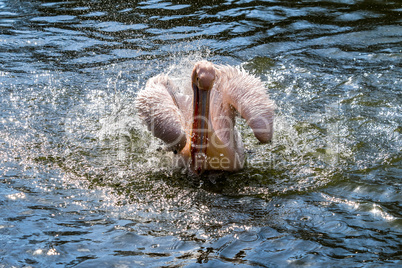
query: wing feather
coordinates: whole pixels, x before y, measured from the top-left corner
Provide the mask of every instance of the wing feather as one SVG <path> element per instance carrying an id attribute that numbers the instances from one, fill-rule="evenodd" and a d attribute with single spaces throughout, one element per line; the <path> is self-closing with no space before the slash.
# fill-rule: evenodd
<path id="1" fill-rule="evenodd" d="M 178 106 L 178 100 L 175 96 L 172 89 L 173 85 L 167 75 L 158 75 L 148 80 L 144 90 L 140 91 L 138 94 L 135 102 L 138 113 L 141 119 L 142 119 L 154 136 L 162 140 L 166 143 L 168 149 L 179 151 L 186 145 L 187 140 L 185 131 L 183 127 L 185 122 L 183 115 Z"/>
<path id="2" fill-rule="evenodd" d="M 260 79 L 250 74 L 243 69 L 239 69 L 228 66 L 218 66 L 219 74 L 218 80 L 219 86 L 222 90 L 223 97 L 231 106 L 235 108 L 246 121 L 248 125 L 252 128 L 254 134 L 259 141 L 264 143 L 268 142 L 272 139 L 274 114 L 275 105 L 266 92 L 266 88 Z"/>

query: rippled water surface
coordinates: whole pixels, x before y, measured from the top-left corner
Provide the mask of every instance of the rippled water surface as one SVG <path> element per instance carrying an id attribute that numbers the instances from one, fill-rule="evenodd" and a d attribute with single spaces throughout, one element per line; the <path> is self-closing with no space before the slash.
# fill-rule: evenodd
<path id="1" fill-rule="evenodd" d="M 389 267 L 402 265 L 402 158 L 401 154 L 402 110 L 402 5 L 400 1 L 351 0 L 305 1 L 93 1 L 36 1 L 0 0 L 0 267 L 192 267 L 196 266 L 217 267 L 286 267 L 291 266 L 341 267 Z M 169 73 L 179 84 L 187 78 L 193 63 L 201 59 L 238 66 L 261 78 L 277 106 L 274 137 L 271 144 L 260 145 L 242 120 L 238 121 L 247 152 L 247 167 L 239 173 L 219 173 L 197 178 L 172 168 L 173 154 L 161 150 L 162 144 L 150 135 L 138 119 L 133 101 L 150 77 L 162 72 Z"/>

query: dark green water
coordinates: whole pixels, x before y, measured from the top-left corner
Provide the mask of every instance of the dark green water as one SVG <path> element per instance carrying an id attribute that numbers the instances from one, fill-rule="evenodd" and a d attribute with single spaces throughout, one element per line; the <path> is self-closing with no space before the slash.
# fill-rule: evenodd
<path id="1" fill-rule="evenodd" d="M 239 267 L 400 267 L 402 257 L 402 86 L 402 3 L 398 1 L 175 1 L 171 2 L 153 1 L 36 1 L 0 0 L 0 267 L 230 267 L 235 265 Z M 263 80 L 270 95 L 278 106 L 273 142 L 267 145 L 260 145 L 242 120 L 238 121 L 247 152 L 247 166 L 242 172 L 214 174 L 201 179 L 188 176 L 171 167 L 172 155 L 161 150 L 162 144 L 151 136 L 137 118 L 133 102 L 137 93 L 153 75 L 168 71 L 178 84 L 186 79 L 193 63 L 201 59 L 243 67 Z"/>

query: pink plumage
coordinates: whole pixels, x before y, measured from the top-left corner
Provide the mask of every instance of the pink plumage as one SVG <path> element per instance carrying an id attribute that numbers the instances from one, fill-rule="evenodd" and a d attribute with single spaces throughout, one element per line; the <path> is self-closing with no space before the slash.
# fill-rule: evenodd
<path id="1" fill-rule="evenodd" d="M 200 61 L 195 64 L 191 77 L 192 95 L 177 94 L 174 83 L 167 75 L 159 75 L 149 79 L 144 90 L 139 92 L 136 101 L 137 112 L 154 136 L 164 141 L 168 149 L 177 152 L 182 158 L 184 163 L 189 166 L 195 173 L 200 174 L 205 170 L 220 170 L 235 171 L 241 169 L 244 163 L 244 150 L 242 140 L 235 126 L 235 118 L 237 114 L 244 118 L 258 140 L 263 143 L 269 142 L 273 136 L 274 103 L 268 96 L 261 80 L 243 70 L 228 66 L 216 65 L 206 61 Z"/>

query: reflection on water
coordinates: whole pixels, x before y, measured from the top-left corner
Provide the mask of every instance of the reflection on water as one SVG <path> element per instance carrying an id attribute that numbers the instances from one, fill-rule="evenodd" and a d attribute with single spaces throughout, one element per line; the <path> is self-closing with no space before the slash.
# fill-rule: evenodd
<path id="1" fill-rule="evenodd" d="M 0 0 L 0 211 L 0 263 L 5 267 L 39 267 L 144 266 L 167 267 L 207 265 L 215 267 L 238 265 L 264 267 L 317 265 L 322 266 L 400 265 L 401 253 L 401 105 L 401 6 L 399 2 L 361 1 L 205 1 L 201 3 L 149 1 L 86 1 L 64 2 Z M 194 62 L 201 59 L 238 66 L 261 78 L 278 107 L 272 144 L 260 145 L 242 119 L 237 120 L 247 150 L 247 168 L 237 173 L 210 173 L 201 178 L 193 177 L 171 167 L 174 156 L 139 123 L 133 101 L 149 77 L 162 72 L 169 73 L 179 85 L 184 85 Z"/>

